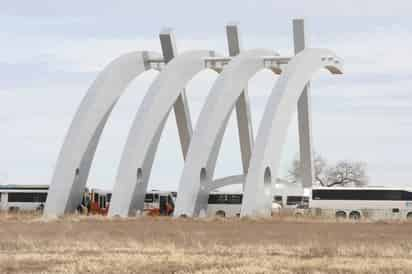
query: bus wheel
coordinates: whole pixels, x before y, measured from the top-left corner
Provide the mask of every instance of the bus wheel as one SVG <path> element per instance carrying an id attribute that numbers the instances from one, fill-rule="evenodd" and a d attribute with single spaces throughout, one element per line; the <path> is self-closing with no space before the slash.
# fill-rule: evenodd
<path id="1" fill-rule="evenodd" d="M 349 215 L 349 218 L 352 220 L 359 220 L 361 217 L 360 213 L 356 211 L 352 211 Z"/>
<path id="2" fill-rule="evenodd" d="M 335 215 L 337 219 L 346 219 L 347 217 L 346 212 L 344 211 L 337 211 Z"/>
<path id="3" fill-rule="evenodd" d="M 220 210 L 216 212 L 216 216 L 219 217 L 225 218 L 226 215 L 224 211 Z"/>
<path id="4" fill-rule="evenodd" d="M 19 209 L 19 207 L 15 207 L 13 206 L 9 208 L 9 212 L 11 213 L 15 213 L 19 212 L 20 207 Z"/>
<path id="5" fill-rule="evenodd" d="M 412 220 L 412 212 L 408 212 L 407 216 L 406 216 L 408 220 Z"/>

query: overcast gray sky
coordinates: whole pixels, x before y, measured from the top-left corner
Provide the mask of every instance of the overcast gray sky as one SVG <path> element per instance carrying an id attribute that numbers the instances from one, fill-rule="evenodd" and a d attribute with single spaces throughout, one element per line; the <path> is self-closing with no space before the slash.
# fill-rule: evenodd
<path id="1" fill-rule="evenodd" d="M 227 53 L 224 27 L 226 23 L 235 21 L 240 23 L 244 48 L 272 48 L 284 55 L 292 55 L 292 35 L 291 18 L 305 17 L 311 46 L 332 49 L 345 60 L 345 75 L 332 76 L 324 72 L 319 74 L 312 83 L 313 134 L 315 149 L 330 162 L 345 159 L 367 162 L 371 185 L 412 186 L 412 162 L 409 155 L 412 151 L 412 57 L 410 53 L 412 46 L 412 3 L 407 1 L 222 1 L 111 1 L 109 5 L 102 1 L 0 1 L 0 158 L 0 183 L 19 184 L 49 184 L 59 150 L 76 109 L 90 84 L 109 61 L 125 52 L 144 49 L 160 51 L 158 32 L 165 27 L 174 27 L 179 50 L 196 49 L 214 49 L 222 53 Z M 104 131 L 89 178 L 89 185 L 108 189 L 112 187 L 120 157 L 128 130 L 146 89 L 157 73 L 149 72 L 133 82 L 117 105 Z M 173 116 L 163 134 L 152 176 L 152 186 L 159 188 L 176 188 L 183 163 Z M 232 118 L 224 140 L 216 172 L 217 177 L 241 173 L 241 166 L 237 131 Z M 269 71 L 261 71 L 249 82 L 255 134 L 258 129 L 265 102 L 276 80 Z M 211 72 L 202 72 L 192 80 L 187 88 L 191 113 L 196 120 L 208 91 L 217 75 Z M 296 122 L 291 124 L 280 171 L 284 174 L 298 150 Z"/>

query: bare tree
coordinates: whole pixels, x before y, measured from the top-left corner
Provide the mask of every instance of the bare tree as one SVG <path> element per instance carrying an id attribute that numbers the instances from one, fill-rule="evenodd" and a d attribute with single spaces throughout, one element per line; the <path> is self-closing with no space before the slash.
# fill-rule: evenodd
<path id="1" fill-rule="evenodd" d="M 366 164 L 361 162 L 340 161 L 337 164 L 326 169 L 325 173 L 326 183 L 324 186 L 332 187 L 337 185 L 342 186 L 355 186 L 360 187 L 364 186 L 368 184 L 368 179 L 366 173 Z"/>
<path id="2" fill-rule="evenodd" d="M 313 162 L 314 160 L 314 177 L 315 183 L 321 186 L 329 187 L 338 186 L 355 186 L 359 187 L 364 186 L 368 184 L 368 178 L 366 174 L 366 164 L 362 162 L 343 161 L 339 161 L 336 165 L 328 166 L 326 162 L 322 156 L 316 153 Z M 288 177 L 288 181 L 292 182 L 296 182 L 300 180 L 301 168 L 300 161 L 296 159 L 292 162 L 292 167 L 289 171 Z"/>
<path id="3" fill-rule="evenodd" d="M 324 158 L 320 155 L 316 153 L 313 159 L 314 165 L 314 178 L 317 183 L 321 185 L 323 185 L 324 178 L 324 174 L 326 167 L 326 162 Z M 295 159 L 292 163 L 292 167 L 289 171 L 288 177 L 288 181 L 293 182 L 295 183 L 301 179 L 301 167 L 299 159 Z"/>

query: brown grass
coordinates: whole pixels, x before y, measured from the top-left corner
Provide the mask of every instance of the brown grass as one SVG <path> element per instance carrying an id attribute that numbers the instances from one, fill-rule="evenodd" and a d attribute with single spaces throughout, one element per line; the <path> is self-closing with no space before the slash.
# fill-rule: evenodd
<path id="1" fill-rule="evenodd" d="M 411 273 L 412 267 L 412 223 L 390 222 L 373 223 L 369 222 L 356 223 L 317 219 L 299 219 L 284 217 L 279 217 L 268 220 L 260 219 L 209 219 L 203 220 L 163 218 L 109 219 L 102 217 L 90 217 L 70 216 L 56 220 L 46 220 L 38 216 L 15 214 L 0 216 L 0 273 Z"/>

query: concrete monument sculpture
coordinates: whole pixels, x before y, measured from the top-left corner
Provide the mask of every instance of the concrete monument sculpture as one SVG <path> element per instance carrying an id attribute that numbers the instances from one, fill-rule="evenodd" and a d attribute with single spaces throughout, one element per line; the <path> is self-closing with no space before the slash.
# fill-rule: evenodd
<path id="1" fill-rule="evenodd" d="M 167 29 L 160 33 L 162 55 L 146 51 L 129 53 L 121 56 L 108 65 L 99 75 L 85 96 L 73 120 L 63 145 L 56 165 L 45 208 L 45 215 L 60 215 L 74 211 L 79 204 L 88 178 L 89 171 L 100 136 L 113 107 L 127 86 L 134 78 L 150 69 L 155 69 L 160 71 L 147 92 L 138 110 L 122 154 L 109 211 L 110 216 L 130 216 L 142 211 L 153 162 L 166 119 L 173 107 L 175 113 L 182 152 L 185 163 L 179 183 L 175 215 L 202 216 L 207 208 L 208 193 L 217 188 L 232 184 L 241 184 L 245 187 L 241 216 L 269 214 L 271 202 L 270 186 L 275 178 L 288 124 L 294 110 L 298 105 L 299 142 L 304 186 L 311 186 L 313 179 L 309 82 L 313 73 L 324 67 L 333 73 L 342 73 L 342 61 L 329 50 L 321 49 L 306 49 L 303 20 L 293 20 L 295 51 L 296 57 L 284 57 L 269 49 L 241 50 L 239 30 L 236 24 L 229 24 L 226 28 L 229 52 L 229 56 L 222 56 L 211 50 L 194 50 L 178 54 L 172 30 Z M 213 178 L 217 157 L 230 114 L 235 108 L 237 120 L 243 170 L 243 174 L 217 179 Z M 261 69 L 268 69 L 280 75 L 267 104 L 254 146 L 247 86 L 250 78 Z M 194 132 L 185 92 L 186 84 L 198 73 L 205 69 L 212 69 L 219 73 L 203 107 Z"/>

